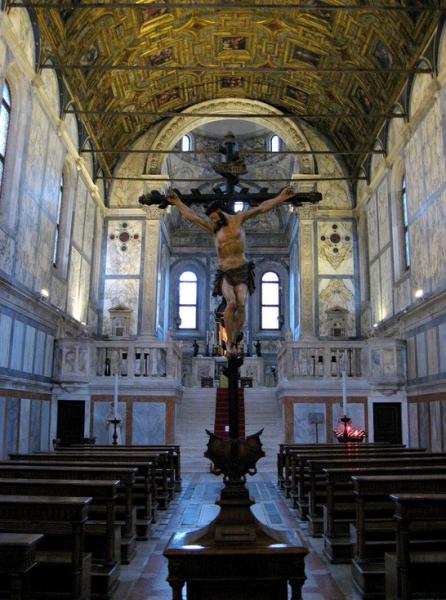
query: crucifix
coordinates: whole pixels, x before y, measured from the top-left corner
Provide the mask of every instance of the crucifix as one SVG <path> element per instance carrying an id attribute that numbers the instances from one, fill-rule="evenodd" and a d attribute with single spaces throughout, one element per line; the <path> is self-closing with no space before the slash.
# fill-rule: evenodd
<path id="1" fill-rule="evenodd" d="M 245 307 L 247 296 L 255 291 L 254 263 L 247 260 L 245 253 L 245 233 L 243 225 L 249 220 L 274 209 L 287 202 L 299 207 L 305 203 L 317 204 L 323 196 L 318 192 L 300 193 L 294 191 L 292 187 L 287 187 L 278 194 L 268 193 L 267 189 L 263 189 L 259 192 L 253 192 L 243 185 L 242 176 L 247 173 L 246 164 L 240 155 L 237 143 L 233 132 L 228 132 L 219 150 L 222 155 L 222 160 L 212 168 L 223 178 L 224 184 L 217 181 L 212 194 L 201 194 L 197 189 L 188 194 L 182 194 L 172 188 L 164 195 L 158 192 L 152 192 L 139 198 L 139 202 L 144 205 L 157 205 L 161 208 L 165 208 L 170 204 L 174 205 L 183 217 L 213 235 L 218 259 L 218 269 L 214 281 L 213 296 L 223 296 L 223 319 L 227 337 L 226 354 L 228 361 L 227 373 L 229 381 L 230 415 L 229 422 L 230 439 L 238 439 L 238 402 L 237 398 L 238 382 L 238 369 L 243 363 L 243 356 L 239 345 L 243 336 L 242 331 L 245 321 Z M 207 220 L 190 207 L 194 205 L 206 205 L 205 213 Z M 233 211 L 235 202 L 247 204 L 250 208 L 237 212 Z"/>

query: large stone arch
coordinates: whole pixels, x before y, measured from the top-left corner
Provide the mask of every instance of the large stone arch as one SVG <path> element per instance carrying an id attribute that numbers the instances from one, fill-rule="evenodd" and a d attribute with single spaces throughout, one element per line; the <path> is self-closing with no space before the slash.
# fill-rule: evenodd
<path id="1" fill-rule="evenodd" d="M 156 136 L 151 147 L 152 152 L 147 162 L 146 173 L 152 175 L 167 175 L 166 168 L 167 155 L 157 153 L 156 150 L 171 150 L 184 135 L 197 128 L 208 123 L 226 119 L 218 115 L 244 114 L 251 115 L 261 114 L 282 115 L 282 111 L 265 103 L 255 100 L 235 98 L 223 98 L 200 103 L 186 109 L 183 114 L 205 113 L 210 116 L 197 116 L 196 118 L 180 116 L 171 119 L 167 125 Z M 264 117 L 254 117 L 252 121 L 274 131 L 282 138 L 288 150 L 308 150 L 309 155 L 301 154 L 296 156 L 296 164 L 295 173 L 315 173 L 315 167 L 310 145 L 302 131 L 292 119 L 285 118 L 271 119 Z M 211 115 L 215 112 L 215 117 Z"/>

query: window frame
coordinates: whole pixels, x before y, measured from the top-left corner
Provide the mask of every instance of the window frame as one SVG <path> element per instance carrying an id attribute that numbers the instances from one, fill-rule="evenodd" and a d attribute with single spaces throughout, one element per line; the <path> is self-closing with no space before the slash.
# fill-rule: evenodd
<path id="1" fill-rule="evenodd" d="M 193 148 L 193 142 L 192 137 L 190 134 L 186 134 L 182 136 L 180 140 L 180 148 L 182 152 L 190 152 Z M 187 139 L 188 141 L 188 148 L 186 149 L 183 148 L 183 140 L 184 140 Z"/>
<path id="2" fill-rule="evenodd" d="M 276 133 L 275 133 L 270 136 L 270 137 L 268 141 L 268 150 L 273 153 L 277 153 L 281 151 L 283 148 L 283 141 L 281 137 Z M 278 142 L 276 151 L 273 148 L 273 141 L 276 137 L 278 141 Z"/>
<path id="3" fill-rule="evenodd" d="M 411 269 L 411 250 L 410 245 L 409 222 L 408 207 L 407 184 L 406 174 L 404 173 L 401 179 L 400 205 L 401 217 L 401 242 L 403 258 L 402 264 L 405 272 Z"/>
<path id="4" fill-rule="evenodd" d="M 53 268 L 57 269 L 59 268 L 60 256 L 61 231 L 62 227 L 62 215 L 64 199 L 65 187 L 65 180 L 64 173 L 62 173 L 59 183 L 59 188 L 57 208 L 56 217 L 56 223 L 53 245 L 52 262 Z"/>
<path id="5" fill-rule="evenodd" d="M 281 315 L 282 304 L 281 291 L 281 281 L 280 276 L 275 270 L 270 269 L 263 272 L 260 278 L 260 309 L 259 313 L 260 315 L 259 330 L 262 332 L 271 331 L 280 331 L 282 326 L 279 320 Z M 263 289 L 264 284 L 277 284 L 278 300 L 278 304 L 265 304 L 263 301 L 264 287 Z M 263 309 L 271 307 L 278 309 L 277 323 L 277 327 L 273 328 L 267 327 L 263 327 Z M 265 276 L 271 273 L 277 277 L 277 281 L 264 281 Z"/>
<path id="6" fill-rule="evenodd" d="M 176 329 L 178 332 L 197 331 L 199 328 L 199 297 L 198 290 L 199 276 L 193 269 L 186 267 L 178 274 L 177 285 L 177 312 L 176 316 L 177 320 L 177 325 Z M 181 304 L 181 283 L 195 283 L 195 303 L 191 304 Z M 195 327 L 181 327 L 181 307 L 193 307 L 195 310 Z M 187 273 L 192 273 L 196 279 L 193 280 L 181 280 L 181 277 Z"/>
<path id="7" fill-rule="evenodd" d="M 6 77 L 3 82 L 2 97 L 0 105 L 1 106 L 1 110 L 5 109 L 7 115 L 6 132 L 5 139 L 4 152 L 2 153 L 0 148 L 0 161 L 2 165 L 2 170 L 0 178 L 0 197 L 3 192 L 6 168 L 7 155 L 8 151 L 9 139 L 11 128 L 12 104 L 12 98 L 11 87 Z M 9 102 L 5 99 L 5 89 L 7 92 Z"/>

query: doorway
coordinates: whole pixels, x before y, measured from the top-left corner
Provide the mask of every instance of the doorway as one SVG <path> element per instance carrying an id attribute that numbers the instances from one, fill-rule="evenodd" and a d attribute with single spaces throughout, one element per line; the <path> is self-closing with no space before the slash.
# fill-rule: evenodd
<path id="1" fill-rule="evenodd" d="M 380 442 L 402 444 L 401 403 L 373 403 L 373 410 L 374 436 L 374 442 Z"/>
<path id="2" fill-rule="evenodd" d="M 72 401 L 58 400 L 57 427 L 57 438 L 60 439 L 60 445 L 67 446 L 73 444 L 79 444 L 83 442 L 84 436 L 85 410 L 85 401 Z"/>

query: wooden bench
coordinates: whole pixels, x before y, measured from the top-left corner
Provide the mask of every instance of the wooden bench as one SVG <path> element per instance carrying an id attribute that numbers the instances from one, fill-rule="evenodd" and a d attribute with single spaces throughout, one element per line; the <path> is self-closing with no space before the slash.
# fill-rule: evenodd
<path id="1" fill-rule="evenodd" d="M 390 498 L 395 503 L 395 516 L 397 531 L 396 553 L 385 553 L 385 592 L 387 600 L 410 600 L 414 598 L 446 598 L 445 572 L 446 564 L 446 545 L 437 550 L 424 549 L 420 543 L 419 539 L 413 540 L 413 531 L 419 537 L 421 532 L 427 539 L 434 533 L 438 537 L 440 530 L 446 538 L 446 494 L 392 494 Z"/>
<path id="2" fill-rule="evenodd" d="M 418 475 L 356 476 L 352 476 L 356 505 L 356 516 L 355 525 L 351 525 L 351 533 L 353 548 L 352 572 L 354 585 L 363 599 L 385 598 L 385 553 L 394 551 L 396 546 L 396 526 L 394 518 L 395 506 L 390 499 L 389 494 L 446 493 L 446 475 L 431 474 L 433 475 Z M 432 533 L 432 549 L 439 545 L 444 547 L 446 542 L 443 535 L 437 541 Z"/>
<path id="3" fill-rule="evenodd" d="M 401 467 L 393 466 L 383 467 L 325 468 L 327 490 L 326 495 L 326 503 L 323 507 L 324 527 L 324 547 L 323 552 L 326 558 L 333 564 L 351 562 L 352 555 L 350 535 L 350 524 L 356 520 L 356 506 L 351 477 L 355 475 L 359 476 L 433 474 L 446 475 L 446 464 L 436 466 L 405 466 Z"/>
<path id="4" fill-rule="evenodd" d="M 76 494 L 93 498 L 89 508 L 89 513 L 94 505 L 105 505 L 106 517 L 105 523 L 94 521 L 89 518 L 85 525 L 85 550 L 92 553 L 92 571 L 91 592 L 95 598 L 109 599 L 119 584 L 120 565 L 120 546 L 121 538 L 120 526 L 115 524 L 115 505 L 118 493 L 119 481 L 105 480 L 86 481 L 82 480 L 26 479 L 7 479 L 0 479 L 0 495 L 21 495 L 42 496 L 48 494 L 52 496 L 72 496 Z"/>
<path id="5" fill-rule="evenodd" d="M 121 563 L 128 564 L 136 553 L 136 514 L 133 504 L 133 494 L 137 469 L 126 466 L 115 467 L 110 465 L 96 467 L 96 466 L 67 463 L 44 463 L 40 462 L 34 463 L 6 461 L 8 462 L 0 462 L 0 477 L 5 478 L 67 480 L 79 479 L 84 480 L 120 480 L 118 504 L 118 517 L 121 522 Z M 93 512 L 93 507 L 90 507 L 90 517 Z"/>
<path id="6" fill-rule="evenodd" d="M 9 578 L 9 596 L 10 600 L 28 600 L 29 596 L 29 575 L 31 570 L 36 564 L 36 547 L 39 541 L 44 538 L 42 534 L 0 533 L 0 574 L 5 575 Z"/>
<path id="7" fill-rule="evenodd" d="M 46 535 L 36 555 L 37 565 L 31 573 L 31 588 L 45 593 L 45 599 L 64 594 L 72 600 L 89 600 L 91 595 L 90 585 L 91 581 L 91 555 L 84 552 L 84 528 L 88 513 L 88 506 L 92 499 L 88 497 L 26 496 L 0 495 L 0 533 L 40 533 Z M 62 536 L 65 542 L 68 534 L 71 538 L 71 547 L 68 553 L 55 545 L 58 536 Z"/>

